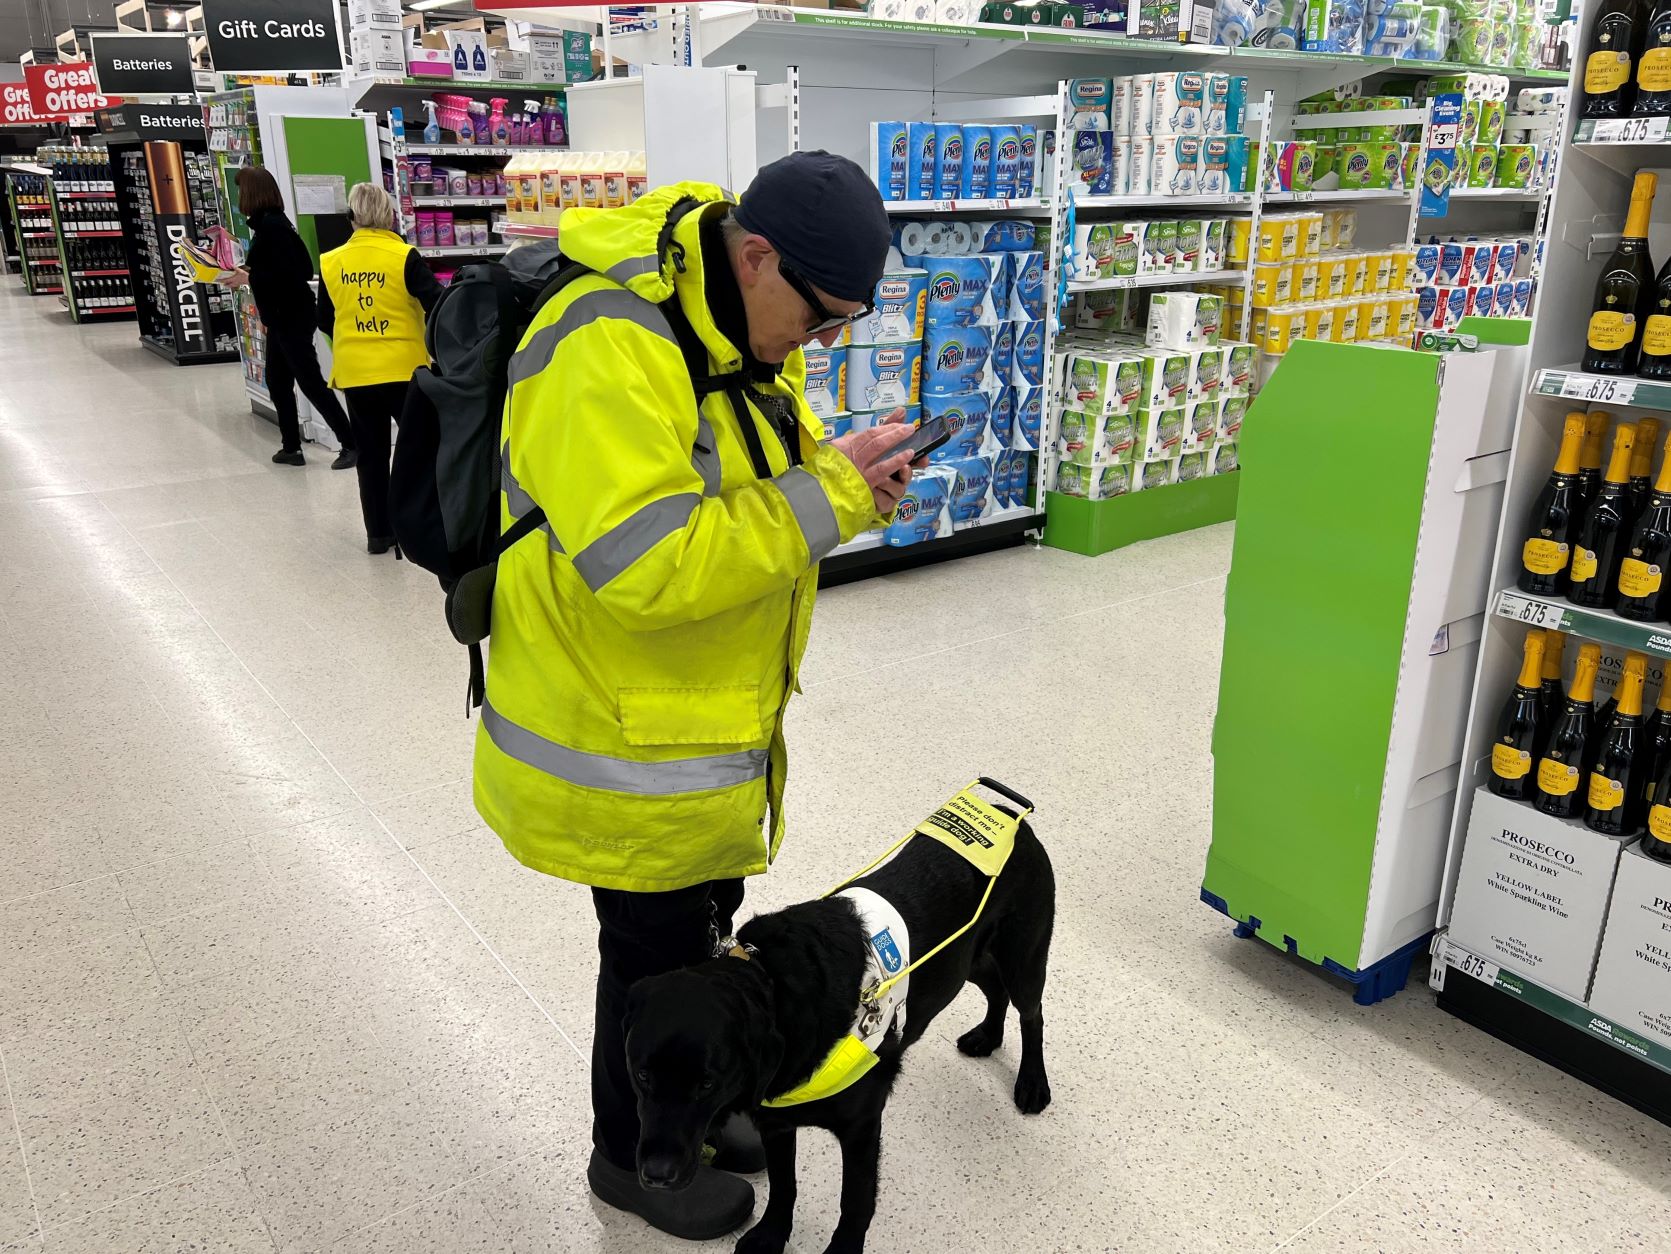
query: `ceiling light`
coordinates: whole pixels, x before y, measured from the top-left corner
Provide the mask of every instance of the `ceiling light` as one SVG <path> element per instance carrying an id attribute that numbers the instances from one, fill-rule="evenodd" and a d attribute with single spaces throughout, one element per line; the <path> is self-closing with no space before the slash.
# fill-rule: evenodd
<path id="1" fill-rule="evenodd" d="M 178 10 L 168 10 L 166 17 L 166 25 L 171 29 L 180 27 L 183 21 L 183 14 Z"/>
<path id="2" fill-rule="evenodd" d="M 406 6 L 413 11 L 425 11 L 456 5 L 460 0 L 414 0 Z"/>

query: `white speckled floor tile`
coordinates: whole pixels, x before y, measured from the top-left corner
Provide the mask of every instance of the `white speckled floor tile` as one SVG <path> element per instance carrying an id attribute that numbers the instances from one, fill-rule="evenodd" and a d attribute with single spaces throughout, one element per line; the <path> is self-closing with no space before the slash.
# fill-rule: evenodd
<path id="1" fill-rule="evenodd" d="M 275 1247 L 239 1167 L 230 1160 L 184 1176 L 83 1219 L 48 1229 L 45 1244 L 49 1254 L 180 1254 L 186 1250 L 217 1254 L 273 1254 Z"/>
<path id="2" fill-rule="evenodd" d="M 462 717 L 466 657 L 445 633 L 435 581 L 408 565 L 364 554 L 355 483 L 311 449 L 305 469 L 272 467 L 276 430 L 250 415 L 236 366 L 174 370 L 138 348 L 131 324 L 78 327 L 0 281 L 0 686 L 10 699 L 0 745 L 0 1251 L 237 1254 L 338 1250 L 356 1254 L 666 1254 L 691 1248 L 593 1200 L 584 1187 L 596 933 L 587 892 L 520 868 L 475 815 L 468 784 L 475 724 Z M 966 1060 L 952 1042 L 980 1016 L 980 996 L 966 990 L 913 1050 L 888 1110 L 873 1254 L 1272 1251 L 1663 1251 L 1671 1131 L 1442 1013 L 1420 983 L 1377 1008 L 1356 1008 L 1343 984 L 1232 932 L 1197 896 L 1210 829 L 1211 738 L 1231 526 L 1217 526 L 1091 558 L 1024 547 L 825 592 L 790 717 L 789 835 L 772 873 L 750 883 L 742 917 L 819 894 L 867 861 L 978 772 L 1032 794 L 1057 877 L 1058 914 L 1045 1006 L 1053 1106 L 1035 1119 L 1015 1112 L 1016 1021 L 994 1058 Z M 795 1254 L 820 1254 L 836 1220 L 840 1162 L 832 1137 L 803 1134 Z"/>

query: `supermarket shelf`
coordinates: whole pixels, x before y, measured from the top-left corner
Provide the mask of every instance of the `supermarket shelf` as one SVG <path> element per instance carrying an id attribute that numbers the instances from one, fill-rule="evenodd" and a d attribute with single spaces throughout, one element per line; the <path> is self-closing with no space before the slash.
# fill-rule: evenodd
<path id="1" fill-rule="evenodd" d="M 507 237 L 538 238 L 553 239 L 558 237 L 559 228 L 553 225 L 513 222 L 503 222 L 496 225 L 495 229 Z"/>
<path id="2" fill-rule="evenodd" d="M 1671 1123 L 1671 1050 L 1531 981 L 1461 947 L 1442 934 L 1435 939 L 1429 983 L 1437 991 L 1440 1008 L 1586 1082 L 1662 1122 Z"/>
<path id="3" fill-rule="evenodd" d="M 124 276 L 130 275 L 129 269 L 106 269 L 71 272 L 74 278 L 86 278 Z"/>
<path id="4" fill-rule="evenodd" d="M 344 81 L 351 98 L 357 103 L 367 95 L 379 89 L 389 90 L 418 89 L 425 91 L 469 92 L 474 91 L 506 93 L 515 92 L 542 97 L 566 92 L 567 84 L 549 84 L 530 81 L 474 81 L 457 79 L 450 77 L 400 77 L 383 75 L 360 77 L 350 76 Z"/>
<path id="5" fill-rule="evenodd" d="M 1627 620 L 1607 610 L 1577 607 L 1557 598 L 1534 596 L 1510 588 L 1499 591 L 1494 604 L 1494 615 L 1530 626 L 1564 631 L 1584 638 L 1617 645 L 1662 658 L 1671 658 L 1671 627 L 1666 624 L 1641 623 Z"/>
<path id="6" fill-rule="evenodd" d="M 1264 204 L 1337 203 L 1409 203 L 1412 194 L 1409 190 L 1397 189 L 1342 189 L 1337 188 L 1265 193 L 1263 200 Z"/>
<path id="7" fill-rule="evenodd" d="M 1450 192 L 1450 200 L 1479 201 L 1496 201 L 1514 203 L 1536 203 L 1544 199 L 1545 193 L 1539 189 L 1491 188 L 1452 188 Z"/>
<path id="8" fill-rule="evenodd" d="M 1050 211 L 1051 203 L 1047 198 L 1010 198 L 922 200 L 885 201 L 886 210 L 890 214 L 950 213 L 959 212 L 1020 212 L 1035 211 L 1044 215 Z"/>
<path id="9" fill-rule="evenodd" d="M 42 267 L 57 267 L 59 264 L 57 257 L 51 257 L 47 258 L 27 258 L 27 265 Z"/>
<path id="10" fill-rule="evenodd" d="M 77 231 L 67 231 L 63 232 L 65 239 L 87 238 L 120 237 L 124 234 L 121 230 L 81 230 Z"/>
<path id="11" fill-rule="evenodd" d="M 1243 286 L 1247 280 L 1247 272 L 1243 270 L 1223 270 L 1217 271 L 1156 273 L 1147 275 L 1115 276 L 1086 281 L 1070 281 L 1066 286 L 1070 293 L 1090 291 L 1200 284 Z"/>
<path id="12" fill-rule="evenodd" d="M 1671 412 L 1671 383 L 1646 380 L 1633 376 L 1611 376 L 1584 373 L 1575 367 L 1541 368 L 1534 373 L 1531 391 L 1532 395 L 1564 398 L 1583 401 L 1600 401 L 1619 405 Z"/>
<path id="13" fill-rule="evenodd" d="M 415 210 L 452 207 L 478 207 L 501 206 L 505 204 L 506 197 L 497 195 L 485 196 L 452 196 L 415 196 L 411 198 Z"/>
<path id="14" fill-rule="evenodd" d="M 1027 533 L 1042 528 L 1045 516 L 1028 508 L 1005 510 L 975 526 L 956 531 L 949 535 L 910 546 L 894 547 L 883 545 L 878 537 L 865 537 L 840 547 L 822 562 L 819 568 L 820 587 L 828 587 L 980 552 L 1015 546 L 1024 542 Z"/>
<path id="15" fill-rule="evenodd" d="M 505 145 L 449 144 L 409 143 L 405 145 L 408 154 L 459 157 L 508 157 L 521 152 L 533 150 L 531 146 L 520 147 Z M 392 156 L 391 140 L 385 138 L 380 141 L 386 156 Z"/>
<path id="16" fill-rule="evenodd" d="M 422 257 L 430 258 L 466 257 L 500 253 L 506 250 L 504 245 L 490 243 L 482 246 L 466 245 L 421 247 L 416 250 Z"/>
<path id="17" fill-rule="evenodd" d="M 51 231 L 29 230 L 19 231 L 20 238 L 54 238 L 55 233 Z"/>
<path id="18" fill-rule="evenodd" d="M 117 197 L 115 191 L 95 191 L 91 192 L 56 192 L 59 200 L 108 200 L 115 201 Z"/>
<path id="19" fill-rule="evenodd" d="M 1078 211 L 1142 207 L 1215 207 L 1231 209 L 1251 207 L 1253 198 L 1250 193 L 1219 194 L 1179 196 L 1151 195 L 1082 196 L 1076 194 L 1071 198 Z"/>

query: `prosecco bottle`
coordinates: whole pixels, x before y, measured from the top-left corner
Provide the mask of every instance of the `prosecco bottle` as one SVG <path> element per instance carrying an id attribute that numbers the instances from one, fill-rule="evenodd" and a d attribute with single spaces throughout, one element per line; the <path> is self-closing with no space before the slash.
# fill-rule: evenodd
<path id="1" fill-rule="evenodd" d="M 1671 676 L 1667 682 L 1662 682 L 1654 712 L 1646 721 L 1644 729 L 1645 748 L 1648 754 L 1643 772 L 1644 799 L 1651 797 L 1654 783 L 1671 750 Z"/>
<path id="2" fill-rule="evenodd" d="M 1632 112 L 1636 116 L 1671 116 L 1671 0 L 1648 0 L 1645 10 L 1648 15 L 1643 38 L 1641 54 L 1636 64 L 1635 95 Z"/>
<path id="3" fill-rule="evenodd" d="M 1615 609 L 1621 617 L 1640 622 L 1660 622 L 1665 620 L 1668 608 L 1664 590 L 1664 571 L 1671 558 L 1671 457 L 1667 457 L 1647 502 L 1637 520 L 1621 563 L 1619 579 L 1620 596 Z"/>
<path id="4" fill-rule="evenodd" d="M 1637 367 L 1640 327 L 1651 308 L 1655 271 L 1648 253 L 1647 237 L 1658 176 L 1644 170 L 1635 176 L 1624 232 L 1617 247 L 1604 266 L 1593 297 L 1581 367 L 1584 372 L 1618 375 L 1632 373 Z"/>
<path id="5" fill-rule="evenodd" d="M 1571 550 L 1568 598 L 1575 605 L 1603 609 L 1616 601 L 1619 566 L 1635 520 L 1628 498 L 1629 477 L 1635 428 L 1631 423 L 1622 423 L 1616 428 L 1613 449 L 1606 474 L 1595 500 L 1576 531 Z"/>
<path id="6" fill-rule="evenodd" d="M 1641 377 L 1658 381 L 1671 380 L 1671 261 L 1660 270 L 1655 280 L 1641 334 L 1638 372 Z M 1668 0 L 1668 10 L 1671 10 L 1671 0 Z"/>
<path id="7" fill-rule="evenodd" d="M 1600 654 L 1600 645 L 1587 643 L 1580 647 L 1574 678 L 1560 715 L 1551 730 L 1547 746 L 1537 768 L 1535 806 L 1541 812 L 1558 818 L 1574 818 L 1584 813 L 1586 797 L 1579 784 L 1588 774 L 1586 751 L 1594 718 L 1594 689 Z"/>
<path id="8" fill-rule="evenodd" d="M 1549 734 L 1563 707 L 1564 699 L 1562 680 L 1564 669 L 1564 649 L 1567 638 L 1566 633 L 1545 628 L 1540 695 L 1538 738 L 1533 751 L 1534 761 L 1541 758 Z"/>
<path id="9" fill-rule="evenodd" d="M 1633 652 L 1627 653 L 1616 694 L 1617 706 L 1607 725 L 1597 758 L 1589 774 L 1584 824 L 1599 833 L 1616 836 L 1634 835 L 1642 826 L 1644 785 L 1641 775 L 1647 753 L 1641 714 L 1641 700 L 1646 671 L 1646 656 Z"/>
<path id="10" fill-rule="evenodd" d="M 1586 513 L 1597 494 L 1601 484 L 1605 437 L 1612 416 L 1606 411 L 1593 410 L 1586 417 L 1585 433 L 1580 452 L 1579 490 L 1580 514 Z"/>
<path id="11" fill-rule="evenodd" d="M 1517 681 L 1500 711 L 1491 758 L 1491 774 L 1487 781 L 1488 790 L 1496 795 L 1515 800 L 1528 800 L 1535 785 L 1532 775 L 1535 747 L 1539 734 L 1544 632 L 1535 629 L 1527 632 L 1524 643 L 1522 664 Z"/>
<path id="12" fill-rule="evenodd" d="M 1633 58 L 1639 44 L 1642 24 L 1641 0 L 1602 0 L 1583 61 L 1584 118 L 1600 118 L 1624 116 L 1630 113 L 1634 95 Z"/>
<path id="13" fill-rule="evenodd" d="M 1567 588 L 1571 536 L 1580 521 L 1577 510 L 1577 497 L 1580 448 L 1584 437 L 1585 414 L 1574 411 L 1566 417 L 1558 458 L 1548 480 L 1535 499 L 1526 527 L 1522 548 L 1522 568 L 1517 579 L 1517 587 L 1524 592 L 1549 596 L 1563 594 Z"/>
<path id="14" fill-rule="evenodd" d="M 1634 420 L 1636 429 L 1630 465 L 1627 493 L 1630 501 L 1631 515 L 1629 530 L 1634 528 L 1635 520 L 1641 513 L 1652 490 L 1653 462 L 1661 420 L 1649 417 Z"/>
<path id="15" fill-rule="evenodd" d="M 1671 863 L 1671 755 L 1667 755 L 1659 763 L 1648 794 L 1648 806 L 1645 823 L 1646 830 L 1641 839 L 1641 852 L 1662 862 Z"/>

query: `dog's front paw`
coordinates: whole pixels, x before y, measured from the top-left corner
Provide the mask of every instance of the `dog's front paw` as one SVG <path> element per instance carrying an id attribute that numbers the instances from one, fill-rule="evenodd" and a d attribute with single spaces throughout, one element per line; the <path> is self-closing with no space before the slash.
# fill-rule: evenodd
<path id="1" fill-rule="evenodd" d="M 762 1220 L 742 1236 L 735 1247 L 735 1254 L 783 1254 L 787 1247 L 790 1229 Z"/>
<path id="2" fill-rule="evenodd" d="M 983 1023 L 965 1033 L 957 1039 L 956 1045 L 960 1052 L 967 1056 L 976 1057 L 986 1057 L 991 1055 L 1002 1042 L 1002 1028 L 995 1034 L 989 1034 Z"/>
<path id="3" fill-rule="evenodd" d="M 1041 1071 L 1035 1075 L 1023 1074 L 1018 1077 L 1014 1091 L 1015 1104 L 1022 1114 L 1029 1115 L 1040 1113 L 1048 1106 L 1052 1098 L 1051 1090 L 1046 1075 Z"/>

